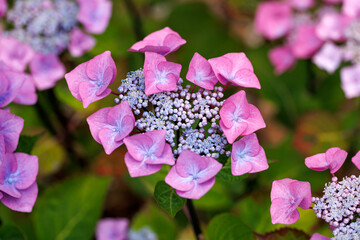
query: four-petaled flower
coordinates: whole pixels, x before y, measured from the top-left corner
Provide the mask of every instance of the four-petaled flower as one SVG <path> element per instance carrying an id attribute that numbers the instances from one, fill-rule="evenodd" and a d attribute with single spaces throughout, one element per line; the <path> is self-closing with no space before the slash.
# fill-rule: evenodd
<path id="1" fill-rule="evenodd" d="M 165 57 L 159 54 L 151 52 L 146 52 L 145 55 L 144 69 L 145 83 L 145 93 L 148 95 L 165 91 L 171 91 L 176 89 L 179 78 L 180 77 L 181 65 L 176 63 L 166 61 Z"/>
<path id="2" fill-rule="evenodd" d="M 198 53 L 195 53 L 189 65 L 189 69 L 185 79 L 187 79 L 197 85 L 204 88 L 209 90 L 213 90 L 215 85 L 218 81 L 212 68 L 208 61 Z"/>
<path id="3" fill-rule="evenodd" d="M 270 210 L 272 222 L 274 224 L 278 223 L 283 224 L 292 224 L 296 222 L 299 218 L 300 214 L 297 208 L 299 206 L 304 209 L 310 208 L 311 204 L 311 190 L 310 183 L 308 182 L 299 181 L 287 178 L 279 180 L 275 180 L 272 185 L 271 194 L 271 205 Z"/>
<path id="4" fill-rule="evenodd" d="M 5 110 L 0 109 L 0 137 L 2 137 L 5 145 L 4 148 L 5 152 L 12 152 L 16 150 L 18 143 L 21 131 L 22 131 L 24 124 L 24 120 L 21 118 Z"/>
<path id="5" fill-rule="evenodd" d="M 245 136 L 238 141 L 233 143 L 231 158 L 231 168 L 232 174 L 236 176 L 241 175 L 247 173 L 252 173 L 259 172 L 265 170 L 269 167 L 267 161 L 264 149 L 260 146 L 257 137 L 255 133 Z"/>
<path id="6" fill-rule="evenodd" d="M 110 51 L 105 51 L 105 52 L 95 57 L 87 62 L 83 63 L 78 66 L 73 70 L 65 75 L 66 80 L 70 91 L 75 98 L 82 102 L 85 109 L 92 103 L 109 95 L 112 90 L 106 87 L 113 82 L 116 76 L 116 68 L 114 60 L 111 57 Z"/>
<path id="7" fill-rule="evenodd" d="M 347 152 L 337 147 L 334 147 L 329 149 L 324 153 L 320 153 L 312 156 L 305 159 L 305 165 L 309 168 L 316 171 L 323 171 L 327 169 L 330 169 L 330 173 L 334 174 L 337 170 L 338 171 L 343 164 L 347 156 Z"/>
<path id="8" fill-rule="evenodd" d="M 128 136 L 134 128 L 135 122 L 135 118 L 127 101 L 125 101 L 113 107 L 107 107 L 99 110 L 87 118 L 91 133 L 94 139 L 99 143 L 103 145 L 104 149 L 107 154 L 111 154 L 114 150 L 123 144 L 124 138 Z"/>
<path id="9" fill-rule="evenodd" d="M 234 85 L 244 87 L 255 88 L 260 89 L 261 87 L 259 81 L 256 76 L 254 72 L 253 67 L 251 63 L 244 53 L 229 53 L 219 57 L 213 58 L 208 60 L 211 65 L 215 75 L 222 84 L 226 85 L 229 81 Z"/>
<path id="10" fill-rule="evenodd" d="M 199 199 L 211 189 L 215 182 L 215 175 L 222 169 L 222 164 L 210 157 L 202 156 L 191 151 L 185 149 L 181 153 L 178 158 L 175 165 L 171 168 L 169 172 L 165 178 L 165 182 L 175 189 L 177 193 L 180 197 L 191 199 Z"/>
<path id="11" fill-rule="evenodd" d="M 144 39 L 132 45 L 129 51 L 136 52 L 152 52 L 160 54 L 165 56 L 166 55 L 177 50 L 181 46 L 187 42 L 179 36 L 179 34 L 168 27 L 154 32 L 145 37 Z"/>
<path id="12" fill-rule="evenodd" d="M 253 105 L 247 103 L 245 91 L 242 90 L 225 100 L 220 111 L 220 115 L 221 119 L 219 123 L 229 143 L 233 143 L 237 137 L 250 134 L 261 128 L 265 128 L 265 123 L 263 119 L 259 110 Z"/>
<path id="13" fill-rule="evenodd" d="M 130 177 L 136 177 L 149 175 L 154 173 L 160 170 L 163 164 L 174 165 L 175 161 L 173 155 L 171 146 L 165 142 L 166 130 L 153 130 L 155 131 L 150 131 L 143 134 L 139 134 L 128 137 L 123 140 L 128 150 L 125 156 L 125 163 L 129 171 Z"/>

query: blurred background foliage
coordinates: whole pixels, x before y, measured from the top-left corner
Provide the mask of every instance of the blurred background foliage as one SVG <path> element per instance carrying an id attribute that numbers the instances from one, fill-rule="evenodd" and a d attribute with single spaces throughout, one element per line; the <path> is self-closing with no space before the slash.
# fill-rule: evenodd
<path id="1" fill-rule="evenodd" d="M 300 221 L 290 227 L 297 228 L 272 232 L 285 226 L 271 224 L 270 213 L 270 189 L 273 180 L 287 178 L 309 181 L 314 195 L 320 195 L 324 184 L 330 180 L 330 173 L 310 171 L 304 164 L 305 157 L 325 151 L 330 147 L 339 147 L 349 152 L 349 158 L 360 149 L 359 99 L 346 99 L 340 87 L 339 71 L 330 76 L 307 61 L 299 61 L 293 69 L 280 76 L 276 76 L 266 54 L 272 45 L 255 34 L 253 28 L 253 17 L 258 1 L 236 0 L 171 1 L 165 0 L 122 0 L 113 2 L 113 15 L 105 33 L 97 37 L 97 46 L 81 58 L 73 59 L 67 52 L 61 56 L 69 71 L 79 64 L 106 50 L 110 50 L 118 68 L 116 80 L 111 87 L 115 91 L 128 71 L 140 68 L 143 64 L 143 54 L 126 52 L 132 44 L 152 32 L 168 26 L 179 33 L 188 42 L 176 52 L 169 55 L 170 61 L 181 63 L 183 67 L 181 77 L 185 78 L 189 62 L 196 51 L 206 58 L 218 57 L 229 52 L 245 52 L 252 63 L 262 86 L 261 90 L 247 89 L 248 101 L 258 106 L 264 117 L 267 127 L 259 131 L 260 142 L 265 149 L 270 168 L 266 171 L 234 179 L 218 176 L 214 187 L 202 199 L 194 201 L 205 233 L 208 226 L 217 226 L 216 222 L 238 221 L 236 228 L 248 227 L 259 234 L 259 239 L 306 239 L 315 231 L 330 237 L 330 232 L 311 210 L 301 211 Z M 19 146 L 23 150 L 39 156 L 40 164 L 38 183 L 40 188 L 38 200 L 31 214 L 15 213 L 0 205 L 0 215 L 3 226 L 0 231 L 1 236 L 18 236 L 13 239 L 93 239 L 96 221 L 101 217 L 125 217 L 131 219 L 131 227 L 135 230 L 147 225 L 162 239 L 194 239 L 193 234 L 184 214 L 180 212 L 173 218 L 157 205 L 153 193 L 156 183 L 164 179 L 167 169 L 151 176 L 133 179 L 129 177 L 123 158 L 126 151 L 123 145 L 110 156 L 105 154 L 101 146 L 93 140 L 85 118 L 98 109 L 114 105 L 114 95 L 93 104 L 87 109 L 83 109 L 81 103 L 72 97 L 63 78 L 54 89 L 39 93 L 39 103 L 34 107 L 11 106 L 13 112 L 26 120 Z M 348 160 L 337 175 L 339 177 L 359 173 Z M 209 228 L 205 236 L 214 240 L 218 230 Z M 233 216 L 221 215 L 219 219 L 212 219 L 222 212 L 230 212 Z M 240 90 L 237 86 L 232 88 L 228 95 Z"/>

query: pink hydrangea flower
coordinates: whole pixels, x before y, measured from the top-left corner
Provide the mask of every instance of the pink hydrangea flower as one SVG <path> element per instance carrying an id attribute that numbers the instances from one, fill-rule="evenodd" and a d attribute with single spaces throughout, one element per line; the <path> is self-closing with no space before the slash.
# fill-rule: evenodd
<path id="1" fill-rule="evenodd" d="M 211 189 L 215 182 L 215 175 L 222 169 L 222 164 L 210 157 L 201 156 L 189 150 L 184 149 L 181 153 L 177 160 L 175 165 L 171 168 L 169 172 L 165 178 L 165 182 L 175 189 L 177 193 L 180 197 L 191 199 L 199 199 Z"/>
<path id="2" fill-rule="evenodd" d="M 0 136 L 2 136 L 4 141 L 5 147 L 4 145 L 5 152 L 12 152 L 16 150 L 18 143 L 21 131 L 22 131 L 24 124 L 24 120 L 21 118 L 5 110 L 0 109 Z"/>
<path id="3" fill-rule="evenodd" d="M 269 58 L 272 64 L 275 68 L 275 73 L 279 75 L 281 74 L 290 68 L 294 66 L 296 60 L 289 46 L 281 46 L 273 48 L 269 52 Z"/>
<path id="4" fill-rule="evenodd" d="M 176 89 L 179 78 L 182 65 L 175 63 L 166 61 L 165 57 L 159 54 L 151 52 L 146 52 L 145 55 L 144 69 L 145 83 L 145 93 L 148 95 L 165 91 L 171 91 Z"/>
<path id="5" fill-rule="evenodd" d="M 250 134 L 266 126 L 264 121 L 259 110 L 253 105 L 247 103 L 245 91 L 242 90 L 225 100 L 220 111 L 220 115 L 221 119 L 219 123 L 229 143 L 231 144 L 235 141 L 237 137 Z"/>
<path id="6" fill-rule="evenodd" d="M 310 57 L 322 46 L 323 42 L 317 35 L 316 32 L 316 26 L 313 24 L 304 24 L 297 27 L 294 34 L 291 39 L 289 43 L 292 49 L 292 51 L 295 57 L 301 59 L 306 59 Z"/>
<path id="7" fill-rule="evenodd" d="M 18 94 L 14 100 L 14 102 L 19 104 L 26 105 L 32 105 L 36 103 L 37 102 L 37 98 L 36 89 L 35 85 L 32 79 L 29 74 L 24 74 L 25 76 L 24 82 L 23 83 L 18 93 Z"/>
<path id="8" fill-rule="evenodd" d="M 26 74 L 21 73 L 12 71 L 1 71 L 0 69 L 0 108 L 4 107 L 11 103 L 18 95 L 26 78 Z"/>
<path id="9" fill-rule="evenodd" d="M 17 39 L 8 37 L 4 37 L 0 36 L 0 46 L 7 46 L 5 47 L 0 48 L 0 60 L 4 62 L 12 69 L 18 71 L 24 71 L 27 65 L 33 57 L 34 56 L 34 52 L 31 47 L 26 44 L 19 42 Z"/>
<path id="10" fill-rule="evenodd" d="M 268 169 L 268 165 L 264 149 L 260 145 L 257 138 L 256 134 L 252 132 L 252 134 L 245 136 L 238 141 L 233 143 L 232 151 L 231 156 L 231 168 L 232 174 L 236 176 L 241 175 L 247 173 L 253 173 L 262 171 Z"/>
<path id="11" fill-rule="evenodd" d="M 352 18 L 356 18 L 360 17 L 360 1 L 356 0 L 343 0 L 342 11 L 344 14 Z"/>
<path id="12" fill-rule="evenodd" d="M 212 68 L 209 62 L 203 57 L 199 54 L 195 53 L 189 65 L 189 69 L 185 79 L 187 79 L 197 85 L 201 87 L 209 90 L 213 90 L 215 85 L 218 81 Z"/>
<path id="13" fill-rule="evenodd" d="M 85 33 L 81 30 L 78 28 L 74 28 L 70 34 L 70 39 L 68 47 L 68 49 L 72 56 L 76 57 L 80 57 L 81 56 L 86 52 L 90 50 L 95 46 L 96 40 L 91 36 Z"/>
<path id="14" fill-rule="evenodd" d="M 79 4 L 79 11 L 77 17 L 79 21 L 83 24 L 87 32 L 96 34 L 100 34 L 104 32 L 109 22 L 111 16 L 112 8 L 112 2 L 108 0 L 76 0 Z"/>
<path id="15" fill-rule="evenodd" d="M 129 51 L 136 52 L 152 52 L 160 54 L 165 56 L 166 55 L 177 50 L 178 48 L 186 43 L 186 40 L 182 39 L 179 34 L 168 27 L 164 28 L 154 32 L 145 37 L 143 40 L 136 43 L 132 45 Z"/>
<path id="16" fill-rule="evenodd" d="M 353 156 L 351 161 L 352 161 L 355 166 L 360 170 L 360 151 L 358 151 L 355 156 Z"/>
<path id="17" fill-rule="evenodd" d="M 275 180 L 272 185 L 271 194 L 271 205 L 270 210 L 272 222 L 274 224 L 293 224 L 298 220 L 300 215 L 296 207 L 300 207 L 306 209 L 310 208 L 311 204 L 311 187 L 309 182 L 298 181 L 292 179 L 286 178 L 279 180 Z"/>
<path id="18" fill-rule="evenodd" d="M 30 69 L 32 76 L 34 82 L 38 90 L 43 90 L 48 89 L 54 87 L 57 81 L 58 81 L 63 77 L 66 72 L 64 65 L 60 61 L 56 54 L 51 54 L 45 55 L 38 53 L 33 57 L 30 63 Z"/>
<path id="19" fill-rule="evenodd" d="M 225 85 L 229 81 L 234 85 L 244 87 L 254 88 L 261 89 L 260 84 L 254 72 L 253 67 L 251 63 L 244 53 L 229 53 L 220 57 L 214 58 L 208 60 L 211 65 L 216 76 L 221 83 Z"/>
<path id="20" fill-rule="evenodd" d="M 316 27 L 316 33 L 319 38 L 325 41 L 327 40 L 338 41 L 344 40 L 345 37 L 344 32 L 346 28 L 349 24 L 351 21 L 349 18 L 335 11 L 326 11 L 325 13 L 321 14 L 320 20 Z"/>
<path id="21" fill-rule="evenodd" d="M 347 67 L 343 67 L 340 72 L 341 80 L 341 86 L 347 98 L 351 98 L 355 97 L 360 96 L 360 64 L 358 64 L 351 66 Z"/>
<path id="22" fill-rule="evenodd" d="M 4 205 L 13 210 L 23 212 L 31 212 L 37 197 L 38 189 L 36 182 L 36 178 L 38 171 L 38 160 L 37 156 L 34 156 L 23 153 L 6 153 L 3 159 L 4 160 L 0 166 L 0 190 L 2 194 L 2 198 L 0 200 Z"/>
<path id="23" fill-rule="evenodd" d="M 320 153 L 312 156 L 305 159 L 305 165 L 309 168 L 316 171 L 323 171 L 327 169 L 330 169 L 330 173 L 334 174 L 337 170 L 338 171 L 344 162 L 347 156 L 347 152 L 337 147 L 334 147 L 329 149 L 324 153 Z"/>
<path id="24" fill-rule="evenodd" d="M 127 233 L 129 226 L 129 220 L 125 218 L 104 218 L 106 219 L 101 219 L 98 223 L 96 229 L 96 239 L 99 240 L 127 240 Z"/>
<path id="25" fill-rule="evenodd" d="M 65 75 L 66 80 L 70 91 L 75 98 L 82 102 L 85 109 L 92 103 L 109 95 L 111 91 L 108 87 L 115 79 L 116 75 L 116 68 L 114 60 L 111 57 L 111 51 L 105 51 L 105 52 L 84 63 L 83 63 L 78 66 L 73 70 Z"/>
<path id="26" fill-rule="evenodd" d="M 135 124 L 135 118 L 127 101 L 125 101 L 113 107 L 107 107 L 99 110 L 87 118 L 91 133 L 94 139 L 99 143 L 103 145 L 106 154 L 110 154 L 117 148 L 123 144 L 124 138 L 128 136 L 134 128 Z"/>
<path id="27" fill-rule="evenodd" d="M 340 3 L 344 0 L 322 0 L 325 2 L 331 4 L 335 4 Z"/>
<path id="28" fill-rule="evenodd" d="M 7 1 L 5 0 L 0 0 L 0 18 L 4 16 L 7 10 Z"/>
<path id="29" fill-rule="evenodd" d="M 277 39 L 286 35 L 289 31 L 292 25 L 292 13 L 290 5 L 286 2 L 266 1 L 268 2 L 261 2 L 258 6 L 256 11 L 255 20 L 255 27 L 258 32 L 263 35 L 268 39 L 272 40 Z"/>
<path id="30" fill-rule="evenodd" d="M 320 234 L 316 233 L 314 233 L 310 239 L 311 240 L 331 240 L 331 239 Z"/>
<path id="31" fill-rule="evenodd" d="M 292 7 L 298 10 L 303 11 L 308 9 L 312 7 L 315 3 L 315 1 L 313 0 L 288 0 Z"/>
<path id="32" fill-rule="evenodd" d="M 339 67 L 342 60 L 342 50 L 336 45 L 331 42 L 326 42 L 322 47 L 313 57 L 313 62 L 320 68 L 325 70 L 329 73 L 332 73 Z"/>
<path id="33" fill-rule="evenodd" d="M 155 131 L 150 131 L 143 134 L 139 134 L 128 137 L 123 140 L 128 150 L 125 156 L 125 163 L 129 171 L 130 177 L 136 177 L 149 175 L 154 173 L 160 170 L 163 164 L 174 165 L 175 161 L 173 155 L 171 146 L 165 142 L 166 130 L 153 130 Z"/>

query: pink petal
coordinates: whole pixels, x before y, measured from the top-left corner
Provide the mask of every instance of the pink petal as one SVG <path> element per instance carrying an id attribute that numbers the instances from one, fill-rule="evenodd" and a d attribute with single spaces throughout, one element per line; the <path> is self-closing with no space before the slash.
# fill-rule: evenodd
<path id="1" fill-rule="evenodd" d="M 88 63 L 89 62 L 86 62 L 79 65 L 73 70 L 65 75 L 65 78 L 66 80 L 70 91 L 73 96 L 80 101 L 82 101 L 81 97 L 79 93 L 79 85 L 81 82 L 85 82 L 90 81 L 90 80 L 86 74 L 86 67 Z"/>
<path id="2" fill-rule="evenodd" d="M 324 236 L 317 233 L 314 233 L 310 239 L 311 240 L 332 240 L 329 238 Z"/>
<path id="3" fill-rule="evenodd" d="M 292 7 L 298 10 L 303 11 L 308 9 L 314 6 L 315 2 L 314 0 L 289 0 L 290 3 Z"/>
<path id="4" fill-rule="evenodd" d="M 1 37 L 0 35 L 0 46 L 7 46 L 0 49 L 0 60 L 4 62 L 12 69 L 16 71 L 21 71 L 21 72 L 25 70 L 27 65 L 33 57 L 34 56 L 34 52 L 31 47 L 26 44 L 19 42 L 17 39 L 8 37 Z"/>
<path id="5" fill-rule="evenodd" d="M 330 173 L 332 173 L 332 174 L 338 171 L 341 167 L 345 161 L 348 153 L 340 148 L 335 147 L 327 150 L 325 154 L 328 164 L 329 162 Z"/>
<path id="6" fill-rule="evenodd" d="M 7 106 L 9 104 L 16 98 L 19 93 L 26 78 L 26 75 L 20 72 L 8 71 L 0 71 L 0 108 L 3 107 Z"/>
<path id="7" fill-rule="evenodd" d="M 98 223 L 96 229 L 96 239 L 99 240 L 126 240 L 129 226 L 129 220 L 125 218 L 104 218 L 106 219 L 101 219 Z"/>
<path id="8" fill-rule="evenodd" d="M 360 2 L 357 0 L 343 0 L 342 11 L 344 14 L 352 18 L 355 18 L 360 17 Z"/>
<path id="9" fill-rule="evenodd" d="M 194 188 L 195 184 L 191 176 L 185 177 L 180 176 L 177 171 L 175 166 L 173 166 L 168 173 L 165 178 L 165 182 L 173 188 L 174 188 L 179 191 L 188 191 Z"/>
<path id="10" fill-rule="evenodd" d="M 37 97 L 35 85 L 33 81 L 30 76 L 26 74 L 26 76 L 24 82 L 21 87 L 16 98 L 15 97 L 14 102 L 19 104 L 26 105 L 34 105 L 37 101 Z"/>
<path id="11" fill-rule="evenodd" d="M 286 199 L 282 199 L 278 198 L 273 200 L 270 208 L 270 212 L 273 225 L 278 223 L 281 224 L 292 224 L 299 220 L 300 215 L 298 210 L 291 205 Z"/>
<path id="12" fill-rule="evenodd" d="M 90 131 L 92 135 L 95 140 L 96 141 L 101 144 L 101 142 L 99 136 L 98 136 L 101 129 L 108 127 L 109 123 L 108 125 L 106 118 L 108 113 L 111 109 L 111 107 L 107 107 L 99 110 L 88 117 L 87 120 L 90 130 Z"/>
<path id="13" fill-rule="evenodd" d="M 282 74 L 284 72 L 294 66 L 296 60 L 289 46 L 281 46 L 273 48 L 269 52 L 269 58 L 271 62 L 275 69 L 275 73 L 278 75 Z"/>
<path id="14" fill-rule="evenodd" d="M 26 212 L 31 212 L 36 200 L 38 192 L 38 187 L 36 183 L 35 183 L 28 188 L 20 191 L 21 195 L 21 197 L 19 198 L 15 198 L 10 196 L 6 194 L 3 194 L 1 201 L 4 205 L 11 209 L 15 211 Z"/>
<path id="15" fill-rule="evenodd" d="M 342 50 L 336 45 L 331 42 L 326 42 L 323 46 L 313 57 L 313 62 L 320 68 L 325 70 L 329 73 L 332 73 L 339 67 L 342 60 Z"/>
<path id="16" fill-rule="evenodd" d="M 358 151 L 354 157 L 353 157 L 351 161 L 352 161 L 355 166 L 360 170 L 360 151 Z"/>
<path id="17" fill-rule="evenodd" d="M 347 98 L 351 98 L 355 97 L 360 96 L 360 64 L 358 64 L 351 66 L 347 67 L 343 67 L 340 72 L 341 80 L 341 86 Z"/>
<path id="18" fill-rule="evenodd" d="M 118 133 L 116 131 L 115 133 L 113 129 L 106 128 L 104 128 L 99 131 L 98 136 L 102 145 L 103 145 L 104 149 L 106 154 L 110 155 L 113 151 L 123 144 L 123 141 L 121 140 L 116 141 L 115 138 L 116 137 Z"/>
<path id="19" fill-rule="evenodd" d="M 133 158 L 138 161 L 143 161 L 147 152 L 151 147 L 153 144 L 152 138 L 151 138 L 145 133 L 143 134 L 138 134 L 127 137 L 124 140 L 124 144 L 126 145 L 128 152 L 131 156 Z M 163 149 L 161 149 L 162 153 Z"/>
<path id="20" fill-rule="evenodd" d="M 189 199 L 199 199 L 204 195 L 212 188 L 215 183 L 215 178 L 211 178 L 211 179 L 207 181 L 200 184 L 200 183 L 195 184 L 193 188 L 192 189 L 188 191 L 184 191 L 176 190 L 176 193 L 181 197 Z"/>
<path id="21" fill-rule="evenodd" d="M 30 155 L 23 153 L 15 153 L 15 155 L 17 163 L 17 169 L 12 178 L 14 182 L 15 187 L 20 190 L 24 190 L 28 188 L 35 182 L 37 174 L 38 174 L 38 157 L 36 156 Z"/>
<path id="22" fill-rule="evenodd" d="M 0 0 L 0 18 L 4 16 L 7 10 L 7 4 L 6 0 Z"/>
<path id="23" fill-rule="evenodd" d="M 92 49 L 95 45 L 96 41 L 93 37 L 89 35 L 84 33 L 83 31 L 78 28 L 76 28 L 71 31 L 70 36 L 70 41 L 68 47 L 69 51 L 73 57 L 79 57 L 83 55 L 86 52 Z"/>
<path id="24" fill-rule="evenodd" d="M 150 175 L 157 172 L 161 169 L 162 165 L 163 164 L 147 164 L 143 162 L 135 160 L 129 153 L 126 153 L 125 156 L 125 163 L 128 169 L 129 173 L 131 177 L 138 177 L 143 176 Z"/>
<path id="25" fill-rule="evenodd" d="M 79 95 L 83 102 L 83 107 L 86 108 L 92 103 L 103 98 L 107 96 L 111 93 L 111 89 L 106 89 L 102 94 L 98 95 L 96 94 L 98 89 L 98 85 L 97 87 L 96 83 L 86 82 L 80 82 L 79 87 Z"/>
<path id="26" fill-rule="evenodd" d="M 24 124 L 24 120 L 21 118 L 5 110 L 0 109 L 0 134 L 2 134 L 4 139 L 5 147 L 5 151 L 8 152 L 12 152 L 16 150 L 18 143 L 21 131 L 22 131 Z"/>
<path id="27" fill-rule="evenodd" d="M 325 153 L 321 153 L 314 155 L 310 157 L 305 158 L 305 165 L 309 168 L 316 171 L 323 171 L 329 168 L 329 166 L 328 162 L 327 162 L 325 157 Z"/>
<path id="28" fill-rule="evenodd" d="M 108 25 L 111 16 L 112 10 L 112 2 L 107 0 L 78 0 L 79 6 L 80 6 L 79 11 L 77 17 L 80 22 L 85 26 L 86 31 L 90 33 L 99 34 L 103 33 Z"/>
<path id="29" fill-rule="evenodd" d="M 88 61 L 88 63 L 86 67 L 86 74 L 91 80 L 103 82 L 109 84 L 110 84 L 115 80 L 116 74 L 116 66 L 114 61 L 111 56 L 111 52 L 109 51 L 105 51 L 105 52 L 101 54 L 96 56 L 92 59 Z"/>

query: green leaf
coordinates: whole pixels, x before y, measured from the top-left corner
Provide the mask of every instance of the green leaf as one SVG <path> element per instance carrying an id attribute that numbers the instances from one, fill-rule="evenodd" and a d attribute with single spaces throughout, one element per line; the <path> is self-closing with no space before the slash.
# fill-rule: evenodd
<path id="1" fill-rule="evenodd" d="M 255 240 L 254 236 L 250 228 L 246 225 L 238 218 L 228 213 L 224 213 L 219 215 L 212 219 L 208 227 L 207 234 L 209 240 L 240 240 L 238 239 L 245 240 Z"/>
<path id="2" fill-rule="evenodd" d="M 37 141 L 41 136 L 41 133 L 40 135 L 30 136 L 20 136 L 19 142 L 17 147 L 16 152 L 20 152 L 24 153 L 31 154 L 32 149 L 33 149 L 35 144 Z"/>
<path id="3" fill-rule="evenodd" d="M 101 214 L 104 199 L 109 183 L 110 178 L 105 178 L 90 176 L 83 176 L 66 181 L 51 188 L 39 198 L 34 211 L 34 215 L 35 227 L 37 235 L 37 239 L 43 240 L 54 239 L 52 240 L 90 239 L 93 234 L 97 222 Z"/>
<path id="4" fill-rule="evenodd" d="M 185 199 L 180 197 L 176 194 L 175 189 L 172 188 L 163 181 L 159 181 L 156 185 L 154 193 L 155 198 L 159 205 L 163 208 L 173 217 L 177 214 L 176 213 L 182 209 L 184 205 L 186 200 Z"/>
<path id="5" fill-rule="evenodd" d="M 300 230 L 293 228 L 292 228 L 285 227 L 269 233 L 266 233 L 263 238 L 265 240 L 303 240 L 311 238 L 304 232 Z"/>
<path id="6" fill-rule="evenodd" d="M 5 225 L 0 228 L 0 239 L 9 240 L 25 240 L 25 238 L 23 234 L 20 230 L 20 229 L 13 225 Z"/>
<path id="7" fill-rule="evenodd" d="M 248 174 L 244 174 L 239 176 L 234 176 L 231 171 L 231 167 L 230 163 L 231 159 L 229 158 L 226 163 L 221 170 L 217 175 L 219 177 L 230 183 L 240 182 L 246 178 L 247 178 Z"/>

